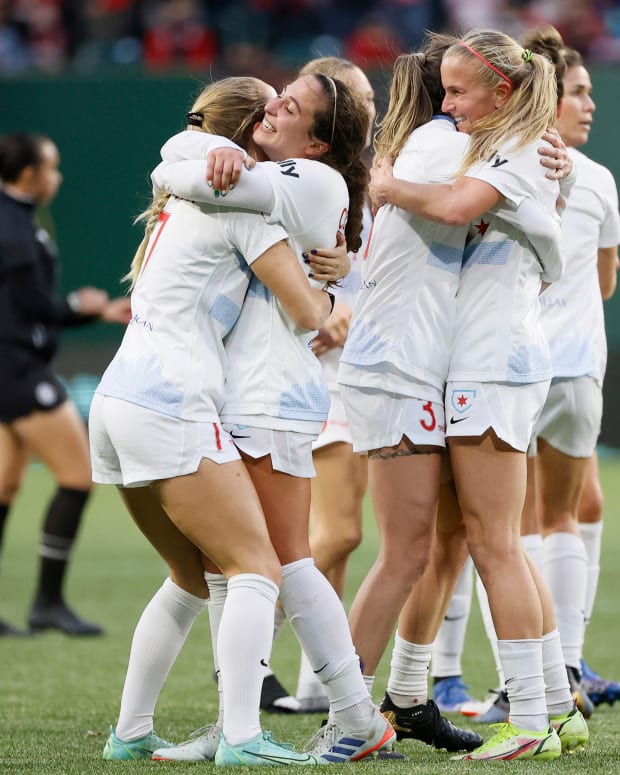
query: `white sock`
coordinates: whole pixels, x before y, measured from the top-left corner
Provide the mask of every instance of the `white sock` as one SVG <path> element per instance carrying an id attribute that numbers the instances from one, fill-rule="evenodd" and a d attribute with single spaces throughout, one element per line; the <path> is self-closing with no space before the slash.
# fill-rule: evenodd
<path id="1" fill-rule="evenodd" d="M 407 708 L 428 702 L 428 672 L 432 651 L 432 644 L 421 645 L 408 642 L 396 632 L 390 665 L 390 672 L 387 687 L 387 691 L 395 705 L 399 707 Z"/>
<path id="2" fill-rule="evenodd" d="M 545 687 L 543 675 L 542 639 L 526 639 L 522 640 L 498 640 L 498 648 L 506 681 L 506 688 L 510 704 L 510 722 L 521 728 L 533 731 L 543 731 L 549 727 L 549 719 L 545 697 Z"/>
<path id="3" fill-rule="evenodd" d="M 224 711 L 223 696 L 217 652 L 218 633 L 223 609 L 227 594 L 228 584 L 226 577 L 222 574 L 217 574 L 206 572 L 204 574 L 209 590 L 208 610 L 214 665 L 214 669 L 218 678 L 218 718 L 215 724 L 222 729 Z"/>
<path id="4" fill-rule="evenodd" d="M 135 628 L 121 701 L 121 707 L 115 733 L 122 740 L 131 741 L 149 734 L 153 729 L 153 715 L 160 692 L 196 618 L 205 607 L 207 601 L 186 592 L 168 577 L 145 608 Z"/>
<path id="5" fill-rule="evenodd" d="M 565 664 L 579 670 L 584 636 L 584 617 L 586 598 L 587 576 L 587 559 L 583 541 L 580 537 L 570 533 L 552 533 L 544 539 L 544 575 L 549 585 L 553 600 L 557 625 L 560 635 Z"/>
<path id="6" fill-rule="evenodd" d="M 586 628 L 591 618 L 596 596 L 600 571 L 600 564 L 601 546 L 603 527 L 603 520 L 595 523 L 579 523 L 580 534 L 584 543 L 587 559 L 587 581 L 586 598 L 584 619 Z"/>
<path id="7" fill-rule="evenodd" d="M 297 699 L 303 699 L 321 697 L 326 696 L 325 687 L 313 671 L 311 664 L 303 649 L 301 651 L 300 665 L 296 695 Z"/>
<path id="8" fill-rule="evenodd" d="M 264 672 L 260 666 L 268 664 L 273 640 L 274 613 L 278 592 L 278 586 L 267 578 L 257 574 L 243 573 L 228 578 L 228 592 L 222 613 L 217 640 L 217 650 L 224 700 L 225 712 L 223 730 L 225 738 L 230 745 L 237 745 L 260 734 L 259 705 Z"/>
<path id="9" fill-rule="evenodd" d="M 323 683 L 334 717 L 345 726 L 358 730 L 367 727 L 374 713 L 374 708 L 362 676 L 358 659 L 352 640 L 345 611 L 337 594 L 326 578 L 315 566 L 312 558 L 305 558 L 283 566 L 280 594 L 280 600 L 294 632 L 306 654 L 314 671 Z M 362 719 L 364 707 L 366 711 L 366 724 Z M 357 706 L 361 704 L 362 712 Z"/>
<path id="10" fill-rule="evenodd" d="M 461 660 L 471 605 L 473 589 L 473 561 L 468 558 L 457 581 L 450 604 L 433 645 L 431 665 L 431 673 L 433 677 L 438 678 L 462 675 Z"/>
<path id="11" fill-rule="evenodd" d="M 372 698 L 373 689 L 376 676 L 374 675 L 368 676 L 370 675 L 362 675 L 363 679 L 369 695 Z"/>
<path id="12" fill-rule="evenodd" d="M 574 703 L 568 679 L 558 629 L 554 630 L 543 636 L 542 643 L 543 666 L 546 702 L 549 715 L 553 717 L 568 713 L 573 707 Z"/>
<path id="13" fill-rule="evenodd" d="M 542 535 L 539 533 L 523 535 L 521 538 L 523 548 L 538 570 L 543 574 L 544 560 L 544 545 Z"/>
<path id="14" fill-rule="evenodd" d="M 498 676 L 498 688 L 503 688 L 505 685 L 505 678 L 497 644 L 497 637 L 490 608 L 486 591 L 480 576 L 476 573 L 476 591 L 482 618 L 489 643 L 491 647 L 495 663 Z"/>

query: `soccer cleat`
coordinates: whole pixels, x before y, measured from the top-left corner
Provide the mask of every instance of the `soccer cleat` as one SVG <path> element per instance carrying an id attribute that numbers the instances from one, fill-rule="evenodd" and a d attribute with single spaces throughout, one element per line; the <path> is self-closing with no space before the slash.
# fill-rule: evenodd
<path id="1" fill-rule="evenodd" d="M 454 676 L 437 679 L 433 687 L 434 700 L 440 712 L 459 712 L 465 703 L 473 705 L 474 701 L 467 691 L 469 687 L 464 684 L 460 676 Z"/>
<path id="2" fill-rule="evenodd" d="M 471 722 L 480 723 L 492 724 L 504 722 L 507 718 L 510 707 L 507 692 L 503 689 L 490 690 L 490 695 L 485 704 L 477 711 L 471 712 L 470 708 L 466 707 L 461 708 L 461 714 L 469 718 Z"/>
<path id="3" fill-rule="evenodd" d="M 158 749 L 163 749 L 171 744 L 160 738 L 152 731 L 147 735 L 132 741 L 128 741 L 122 740 L 115 735 L 114 728 L 110 725 L 110 733 L 105 745 L 103 752 L 103 760 L 141 760 L 150 759 L 154 751 Z"/>
<path id="4" fill-rule="evenodd" d="M 33 634 L 32 633 L 15 627 L 3 620 L 0 620 L 0 637 L 27 637 Z"/>
<path id="5" fill-rule="evenodd" d="M 387 691 L 379 709 L 393 726 L 398 740 L 405 738 L 411 738 L 419 740 L 438 749 L 444 749 L 451 753 L 461 750 L 471 751 L 482 745 L 483 741 L 482 737 L 474 732 L 457 728 L 449 721 L 441 716 L 439 710 L 432 699 L 426 703 L 409 708 L 401 708 L 394 705 Z"/>
<path id="6" fill-rule="evenodd" d="M 479 760 L 549 760 L 557 759 L 560 755 L 562 748 L 559 736 L 552 726 L 540 732 L 521 729 L 508 722 L 490 725 L 493 728 L 497 728 L 497 732 L 485 743 L 474 751 L 452 758 L 456 760 L 462 760 L 466 761 Z"/>
<path id="7" fill-rule="evenodd" d="M 577 707 L 586 719 L 589 719 L 595 710 L 594 704 L 585 690 L 583 685 L 580 671 L 576 668 L 569 666 L 566 667 L 571 693 Z"/>
<path id="8" fill-rule="evenodd" d="M 364 732 L 353 732 L 345 728 L 336 721 L 328 721 L 318 730 L 304 747 L 304 751 L 317 756 L 322 764 L 342 763 L 370 758 L 388 758 L 387 754 L 392 752 L 396 734 L 389 721 L 377 711 L 373 715 L 370 727 Z M 386 753 L 386 757 L 380 757 L 382 752 Z"/>
<path id="9" fill-rule="evenodd" d="M 589 738 L 589 732 L 587 724 L 581 712 L 580 712 L 576 706 L 566 714 L 549 718 L 551 724 L 560 738 L 562 751 L 571 754 L 583 750 Z"/>
<path id="10" fill-rule="evenodd" d="M 55 629 L 72 636 L 98 636 L 103 634 L 103 629 L 98 625 L 86 621 L 77 616 L 64 602 L 60 601 L 50 605 L 43 605 L 35 604 L 29 613 L 28 624 L 32 632 L 36 632 L 51 629 Z"/>
<path id="11" fill-rule="evenodd" d="M 597 673 L 590 668 L 584 660 L 581 660 L 582 685 L 595 707 L 606 702 L 610 705 L 614 704 L 616 700 L 620 700 L 620 683 L 610 680 L 604 679 Z"/>
<path id="12" fill-rule="evenodd" d="M 300 712 L 300 706 L 298 701 L 295 697 L 290 695 L 278 680 L 274 674 L 269 674 L 263 680 L 260 701 L 260 709 L 272 713 L 296 713 Z"/>
<path id="13" fill-rule="evenodd" d="M 194 731 L 187 740 L 177 745 L 168 745 L 154 751 L 151 758 L 155 760 L 166 761 L 213 761 L 218 748 L 222 731 L 218 725 L 210 724 Z"/>
<path id="14" fill-rule="evenodd" d="M 246 742 L 236 745 L 229 745 L 222 734 L 220 738 L 220 743 L 215 756 L 215 766 L 249 766 L 253 765 L 272 766 L 282 765 L 295 766 L 310 766 L 323 763 L 314 755 L 309 753 L 300 753 L 294 750 L 291 746 L 274 741 L 270 732 L 265 731 Z"/>

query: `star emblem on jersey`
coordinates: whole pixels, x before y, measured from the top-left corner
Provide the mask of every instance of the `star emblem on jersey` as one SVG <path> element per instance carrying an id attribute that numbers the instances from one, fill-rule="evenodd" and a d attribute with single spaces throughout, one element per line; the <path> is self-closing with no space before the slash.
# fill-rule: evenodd
<path id="1" fill-rule="evenodd" d="M 480 222 L 481 223 L 475 224 L 475 228 L 477 229 L 479 235 L 484 236 L 490 224 L 490 222 L 485 222 L 482 218 Z"/>
<path id="2" fill-rule="evenodd" d="M 452 390 L 451 401 L 451 405 L 454 410 L 460 414 L 464 413 L 470 409 L 476 396 L 476 390 L 472 389 L 458 390 Z"/>

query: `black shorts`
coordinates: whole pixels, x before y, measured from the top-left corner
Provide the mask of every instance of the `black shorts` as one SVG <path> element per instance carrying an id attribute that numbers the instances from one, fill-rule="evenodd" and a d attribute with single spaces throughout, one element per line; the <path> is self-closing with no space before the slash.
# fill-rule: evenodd
<path id="1" fill-rule="evenodd" d="M 8 381 L 0 380 L 0 422 L 8 423 L 20 418 L 25 417 L 36 411 L 50 411 L 58 407 L 67 400 L 67 393 L 63 385 L 47 366 L 37 364 L 29 369 L 18 378 Z"/>

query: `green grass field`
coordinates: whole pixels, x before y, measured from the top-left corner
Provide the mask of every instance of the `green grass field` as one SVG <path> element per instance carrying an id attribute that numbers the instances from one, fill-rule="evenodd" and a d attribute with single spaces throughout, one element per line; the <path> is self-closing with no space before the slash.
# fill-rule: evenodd
<path id="1" fill-rule="evenodd" d="M 90 640 L 71 639 L 54 633 L 27 639 L 0 639 L 0 772 L 43 775 L 158 771 L 184 773 L 215 770 L 212 764 L 169 764 L 158 762 L 103 762 L 101 754 L 109 726 L 116 718 L 133 627 L 143 607 L 165 576 L 165 568 L 129 520 L 113 488 L 100 487 L 92 499 L 78 544 L 68 585 L 68 598 L 81 615 L 106 626 L 106 636 Z M 620 773 L 620 705 L 599 707 L 591 721 L 591 742 L 585 753 L 550 763 L 454 763 L 449 756 L 412 741 L 400 744 L 400 750 L 409 755 L 408 761 L 396 764 L 371 762 L 357 766 L 404 773 L 460 773 L 478 766 L 515 768 L 522 774 L 552 768 L 554 773 L 582 772 L 587 774 Z M 23 626 L 35 584 L 37 543 L 42 512 L 54 485 L 42 467 L 32 466 L 12 513 L 7 530 L 0 581 L 0 617 Z M 620 574 L 620 457 L 607 457 L 602 463 L 602 479 L 607 501 L 601 578 L 596 608 L 586 641 L 586 659 L 603 675 L 620 679 L 620 608 L 618 604 Z M 171 740 L 185 739 L 188 732 L 214 719 L 217 708 L 207 616 L 199 618 L 159 700 L 155 728 L 160 735 Z M 474 603 L 464 658 L 464 673 L 474 695 L 481 698 L 496 681 L 490 650 Z M 320 724 L 321 716 L 263 716 L 263 724 L 279 738 L 301 746 Z M 276 643 L 272 662 L 279 677 L 292 691 L 296 686 L 298 649 L 288 627 Z M 374 559 L 376 540 L 373 519 L 368 509 L 364 543 L 355 554 L 350 565 L 349 594 L 353 592 Z M 376 701 L 385 685 L 388 659 L 384 659 L 376 681 Z"/>

